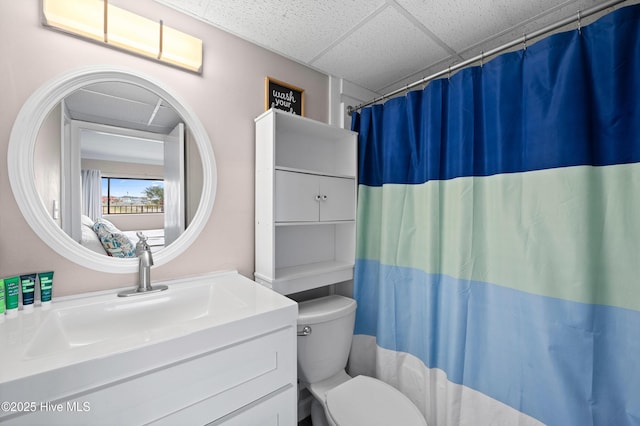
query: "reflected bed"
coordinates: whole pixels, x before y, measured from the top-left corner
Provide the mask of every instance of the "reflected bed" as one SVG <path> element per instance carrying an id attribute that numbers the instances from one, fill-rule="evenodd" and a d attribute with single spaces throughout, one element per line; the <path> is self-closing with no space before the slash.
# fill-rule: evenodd
<path id="1" fill-rule="evenodd" d="M 164 247 L 164 229 L 152 229 L 142 230 L 122 231 L 117 228 L 110 222 L 101 218 L 96 220 L 95 222 L 86 216 L 82 216 L 82 235 L 80 243 L 83 246 L 97 253 L 109 256 L 122 258 L 135 257 L 135 246 L 138 241 L 137 232 L 142 232 L 147 238 L 147 243 L 150 247 L 153 253 Z"/>

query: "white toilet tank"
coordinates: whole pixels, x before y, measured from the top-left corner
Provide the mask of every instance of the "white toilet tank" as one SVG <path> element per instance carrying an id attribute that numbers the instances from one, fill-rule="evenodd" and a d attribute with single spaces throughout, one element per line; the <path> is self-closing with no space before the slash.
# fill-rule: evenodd
<path id="1" fill-rule="evenodd" d="M 297 324 L 298 334 L 300 335 L 306 325 L 312 329 L 308 335 L 298 337 L 298 376 L 301 381 L 308 384 L 322 381 L 345 369 L 350 350 L 355 320 L 356 302 L 352 299 L 337 295 L 332 295 L 299 303 L 299 314 Z"/>

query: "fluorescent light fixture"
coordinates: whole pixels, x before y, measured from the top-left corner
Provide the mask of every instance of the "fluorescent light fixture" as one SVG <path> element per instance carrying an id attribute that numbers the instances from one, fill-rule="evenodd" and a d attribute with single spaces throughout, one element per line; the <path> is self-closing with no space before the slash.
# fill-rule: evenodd
<path id="1" fill-rule="evenodd" d="M 144 56 L 158 58 L 160 47 L 160 26 L 158 22 L 155 22 L 130 12 L 108 4 L 107 13 L 107 21 L 106 42 L 114 46 L 137 53 Z M 96 0 L 86 0 L 89 1 L 98 1 Z"/>
<path id="2" fill-rule="evenodd" d="M 42 0 L 43 10 L 43 25 L 50 27 L 85 38 L 151 58 L 198 73 L 202 71 L 202 40 L 164 25 L 162 21 L 156 22 L 112 5 L 106 0 Z"/>
<path id="3" fill-rule="evenodd" d="M 194 70 L 200 69 L 202 65 L 202 41 L 192 36 L 166 26 L 164 26 L 163 35 L 163 46 L 161 59 L 172 64 L 185 67 Z"/>

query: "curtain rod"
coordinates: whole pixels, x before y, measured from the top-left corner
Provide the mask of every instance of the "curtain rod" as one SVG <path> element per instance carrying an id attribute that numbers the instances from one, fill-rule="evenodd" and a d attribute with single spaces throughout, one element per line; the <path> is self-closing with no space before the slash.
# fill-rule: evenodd
<path id="1" fill-rule="evenodd" d="M 534 39 L 574 22 L 578 22 L 578 30 L 580 26 L 581 19 L 592 15 L 610 7 L 626 2 L 627 0 L 611 0 L 583 11 L 578 11 L 577 17 L 569 17 L 555 23 L 551 24 L 529 34 L 525 34 L 520 38 L 502 45 L 498 47 L 455 65 L 450 66 L 446 69 L 419 80 L 364 103 L 360 104 L 355 107 L 349 106 L 347 108 L 348 115 L 352 115 L 352 113 L 370 105 L 383 101 L 401 93 L 406 92 L 413 88 L 424 84 L 428 82 L 477 62 L 482 62 L 486 58 L 502 52 L 518 45 L 522 44 L 526 47 L 526 41 Z"/>

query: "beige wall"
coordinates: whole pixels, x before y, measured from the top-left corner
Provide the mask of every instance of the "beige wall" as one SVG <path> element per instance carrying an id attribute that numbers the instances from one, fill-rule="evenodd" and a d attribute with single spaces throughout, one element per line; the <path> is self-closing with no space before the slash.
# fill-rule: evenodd
<path id="1" fill-rule="evenodd" d="M 162 179 L 163 177 L 164 169 L 162 165 L 142 164 L 112 161 L 85 159 L 81 159 L 81 169 L 97 169 L 101 171 L 103 177 L 124 177 L 144 179 Z"/>
<path id="2" fill-rule="evenodd" d="M 90 65 L 107 64 L 135 69 L 164 83 L 193 109 L 203 123 L 211 141 L 218 168 L 218 189 L 212 215 L 201 235 L 184 254 L 168 264 L 153 268 L 152 279 L 159 280 L 223 269 L 237 269 L 245 276 L 252 277 L 254 265 L 253 242 L 254 218 L 254 119 L 264 108 L 264 78 L 268 75 L 305 89 L 305 113 L 309 117 L 326 122 L 328 113 L 328 77 L 149 0 L 111 0 L 112 3 L 154 20 L 164 19 L 165 24 L 190 33 L 204 40 L 204 70 L 202 75 L 196 75 L 43 28 L 39 19 L 39 1 L 0 1 L 0 29 L 4 40 L 0 45 L 0 91 L 3 97 L 0 107 L 0 164 L 6 164 L 8 143 L 12 125 L 20 108 L 33 91 L 52 78 L 72 69 Z M 136 283 L 136 274 L 108 274 L 85 269 L 55 253 L 39 239 L 21 216 L 9 185 L 6 167 L 1 167 L 0 177 L 0 276 L 47 270 L 55 270 L 54 296 L 132 285 Z"/>

